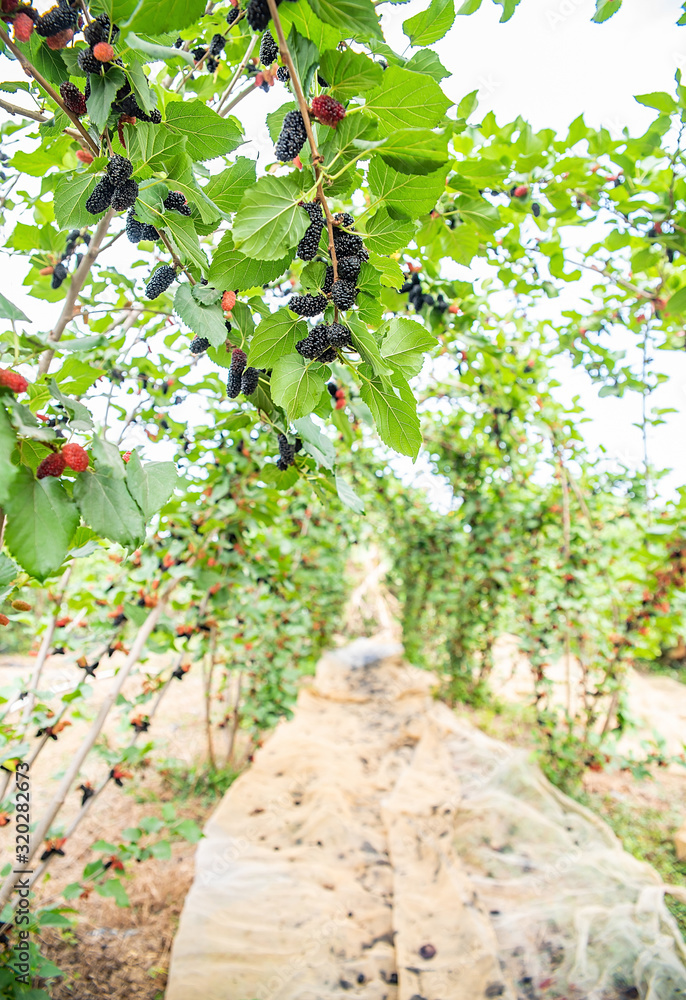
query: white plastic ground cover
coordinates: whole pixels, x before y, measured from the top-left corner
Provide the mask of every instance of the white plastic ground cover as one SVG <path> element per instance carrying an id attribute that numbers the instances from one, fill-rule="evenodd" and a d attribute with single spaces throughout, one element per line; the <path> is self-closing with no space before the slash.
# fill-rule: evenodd
<path id="1" fill-rule="evenodd" d="M 247 772 L 233 784 L 210 820 L 198 850 L 195 880 L 185 903 L 173 950 L 166 1000 L 486 1000 L 675 1000 L 686 997 L 686 949 L 663 899 L 664 888 L 654 870 L 625 853 L 614 836 L 600 820 L 552 787 L 523 753 L 484 736 L 431 697 L 432 675 L 402 664 L 395 649 L 361 639 L 349 647 L 323 657 L 312 684 L 301 692 L 293 719 L 280 725 Z"/>

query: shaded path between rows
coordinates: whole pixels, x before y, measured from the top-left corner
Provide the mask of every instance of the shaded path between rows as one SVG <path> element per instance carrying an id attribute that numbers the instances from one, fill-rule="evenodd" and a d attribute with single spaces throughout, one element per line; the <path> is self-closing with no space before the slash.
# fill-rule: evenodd
<path id="1" fill-rule="evenodd" d="M 664 888 L 654 870 L 625 853 L 606 824 L 549 785 L 525 753 L 487 737 L 431 698 L 432 675 L 403 664 L 396 648 L 368 639 L 324 656 L 312 683 L 301 691 L 293 719 L 281 724 L 256 757 L 253 766 L 234 783 L 209 821 L 197 854 L 195 880 L 186 901 L 174 944 L 166 1000 L 476 1000 L 501 997 L 505 1000 L 675 1000 L 686 997 L 686 950 L 663 900 Z"/>

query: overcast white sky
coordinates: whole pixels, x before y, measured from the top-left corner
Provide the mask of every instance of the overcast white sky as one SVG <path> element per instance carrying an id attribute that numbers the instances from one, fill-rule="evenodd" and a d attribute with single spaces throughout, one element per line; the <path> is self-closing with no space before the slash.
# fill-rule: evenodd
<path id="1" fill-rule="evenodd" d="M 686 29 L 675 26 L 681 11 L 681 0 L 625 0 L 621 11 L 604 25 L 591 24 L 595 0 L 524 0 L 509 23 L 498 23 L 501 8 L 486 0 L 478 14 L 459 18 L 449 33 L 435 48 L 452 77 L 443 84 L 455 102 L 474 89 L 481 91 L 478 115 L 492 109 L 500 122 L 522 115 L 537 128 L 551 126 L 562 131 L 582 111 L 590 125 L 603 125 L 618 132 L 627 125 L 635 135 L 645 128 L 654 114 L 634 101 L 633 95 L 658 90 L 672 90 L 677 66 L 686 70 Z M 631 425 L 640 418 L 640 399 L 633 395 L 621 400 L 599 398 L 585 375 L 561 365 L 559 372 L 564 399 L 580 394 L 592 422 L 585 425 L 585 435 L 592 448 L 603 444 L 609 454 L 636 466 L 643 460 L 640 432 Z M 652 405 L 679 409 L 664 426 L 651 433 L 650 454 L 655 465 L 675 468 L 669 482 L 674 486 L 686 483 L 686 459 L 682 445 L 685 430 L 683 412 L 686 401 L 686 352 L 658 356 L 658 363 L 671 374 L 671 382 L 652 396 Z M 278 85 L 267 95 L 258 90 L 234 110 L 244 123 L 251 144 L 242 151 L 253 157 L 270 149 L 263 116 L 286 99 L 285 89 Z M 44 327 L 49 326 L 59 305 L 49 306 L 25 295 L 18 287 L 27 269 L 18 257 L 9 262 L 3 254 L 1 290 Z M 402 21 L 427 6 L 427 0 L 412 0 L 404 5 L 384 6 L 384 29 L 392 46 L 402 52 L 407 41 L 402 32 Z M 35 6 L 45 10 L 51 3 L 40 0 Z"/>

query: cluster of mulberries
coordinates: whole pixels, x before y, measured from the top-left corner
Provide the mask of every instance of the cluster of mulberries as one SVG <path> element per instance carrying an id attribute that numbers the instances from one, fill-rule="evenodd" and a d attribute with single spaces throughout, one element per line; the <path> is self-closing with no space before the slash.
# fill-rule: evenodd
<path id="1" fill-rule="evenodd" d="M 87 247 L 90 243 L 90 236 L 87 232 L 76 229 L 68 232 L 65 249 L 58 263 L 53 267 L 52 274 L 51 285 L 53 289 L 58 289 L 61 285 L 67 276 L 69 262 L 77 247 L 79 240 L 83 241 Z M 76 269 L 80 265 L 82 258 L 82 254 L 77 254 L 75 260 Z"/>
<path id="2" fill-rule="evenodd" d="M 301 203 L 301 207 L 306 211 L 310 219 L 310 225 L 305 234 L 298 245 L 297 252 L 297 256 L 304 261 L 312 260 L 316 255 L 318 251 L 321 234 L 324 226 L 324 218 L 321 205 L 318 201 L 307 203 Z"/>
<path id="3" fill-rule="evenodd" d="M 172 284 L 176 277 L 176 269 L 168 265 L 163 265 L 154 272 L 146 287 L 145 294 L 148 299 L 152 300 L 156 298 L 165 291 Z"/>
<path id="4" fill-rule="evenodd" d="M 254 393 L 258 386 L 260 370 L 250 367 L 246 367 L 247 355 L 243 350 L 237 348 L 232 351 L 232 358 L 227 383 L 227 395 L 232 399 L 237 397 L 241 392 L 245 395 L 250 395 Z"/>
<path id="5" fill-rule="evenodd" d="M 187 202 L 185 197 L 182 192 L 174 191 L 170 191 L 164 200 L 163 204 L 165 209 L 176 211 L 185 216 L 191 216 L 191 209 Z"/>
<path id="6" fill-rule="evenodd" d="M 52 452 L 39 463 L 36 472 L 37 479 L 52 477 L 59 478 L 67 468 L 79 473 L 83 472 L 89 467 L 89 454 L 79 443 L 71 443 L 64 446 L 61 452 Z"/>
<path id="7" fill-rule="evenodd" d="M 92 214 L 99 214 L 103 212 L 110 206 L 117 211 L 123 211 L 133 206 L 138 195 L 138 184 L 131 176 L 133 169 L 131 161 L 118 154 L 113 154 L 108 162 L 105 176 L 100 180 L 87 200 L 85 207 Z"/>
<path id="8" fill-rule="evenodd" d="M 292 161 L 299 154 L 307 139 L 307 134 L 302 114 L 299 110 L 294 110 L 287 113 L 284 118 L 281 132 L 275 146 L 275 158 L 282 162 Z"/>
<path id="9" fill-rule="evenodd" d="M 444 313 L 449 307 L 449 303 L 440 292 L 436 298 L 431 294 L 423 293 L 419 276 L 416 272 L 412 272 L 410 279 L 401 286 L 400 291 L 401 294 L 408 294 L 409 302 L 413 305 L 416 312 L 419 312 L 423 306 L 427 306 L 435 308 L 440 313 Z"/>
<path id="10" fill-rule="evenodd" d="M 341 324 L 335 323 L 329 325 L 319 324 L 312 329 L 306 338 L 296 343 L 296 349 L 306 360 L 315 360 L 322 363 L 329 363 L 337 359 L 337 349 L 352 345 L 352 338 L 349 330 Z"/>
<path id="11" fill-rule="evenodd" d="M 346 116 L 346 108 L 338 101 L 327 95 L 321 95 L 314 98 L 311 105 L 311 111 L 313 116 L 323 124 L 336 128 L 338 123 Z"/>
<path id="12" fill-rule="evenodd" d="M 126 235 L 130 242 L 136 244 L 145 240 L 152 241 L 156 241 L 160 238 L 158 230 L 152 225 L 141 222 L 135 218 L 134 208 L 131 208 L 127 214 L 126 223 Z"/>
<path id="13" fill-rule="evenodd" d="M 119 35 L 119 27 L 112 23 L 108 15 L 100 14 L 84 28 L 84 37 L 89 47 L 80 51 L 78 55 L 78 66 L 89 75 L 102 75 L 107 73 L 112 65 L 123 65 L 122 60 L 115 57 L 113 46 Z"/>
<path id="14" fill-rule="evenodd" d="M 150 114 L 139 106 L 136 96 L 128 80 L 119 89 L 116 94 L 112 106 L 112 111 L 128 119 L 137 119 L 149 123 L 156 124 L 160 124 L 162 120 L 161 113 L 156 109 L 151 110 Z"/>

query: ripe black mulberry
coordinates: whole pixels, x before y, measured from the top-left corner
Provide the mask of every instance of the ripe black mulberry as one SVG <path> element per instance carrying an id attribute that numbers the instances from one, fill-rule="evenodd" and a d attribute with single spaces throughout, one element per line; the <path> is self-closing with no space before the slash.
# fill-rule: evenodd
<path id="1" fill-rule="evenodd" d="M 226 40 L 222 34 L 215 34 L 212 38 L 210 43 L 209 50 L 210 55 L 217 57 L 221 55 L 226 44 Z"/>
<path id="2" fill-rule="evenodd" d="M 337 258 L 338 272 L 338 277 L 348 281 L 355 282 L 359 276 L 361 265 L 361 261 L 359 257 L 355 256 Z"/>
<path id="3" fill-rule="evenodd" d="M 108 64 L 104 64 L 97 60 L 90 49 L 81 49 L 78 54 L 77 61 L 80 69 L 89 74 L 99 75 L 107 69 Z"/>
<path id="4" fill-rule="evenodd" d="M 288 303 L 288 308 L 300 316 L 313 317 L 323 312 L 326 307 L 327 301 L 326 297 L 322 295 L 313 296 L 309 293 L 304 296 L 296 295 L 291 298 Z"/>
<path id="5" fill-rule="evenodd" d="M 88 212 L 95 215 L 102 213 L 109 207 L 114 190 L 114 187 L 108 177 L 104 176 L 98 183 L 85 203 L 85 207 Z"/>
<path id="6" fill-rule="evenodd" d="M 337 348 L 341 348 L 352 345 L 352 341 L 351 334 L 348 328 L 339 323 L 332 323 L 328 328 L 328 339 L 332 347 Z"/>
<path id="7" fill-rule="evenodd" d="M 126 181 L 132 176 L 133 170 L 133 166 L 130 160 L 118 154 L 113 154 L 110 158 L 107 165 L 107 174 L 115 188 Z"/>
<path id="8" fill-rule="evenodd" d="M 261 64 L 268 67 L 278 58 L 278 48 L 274 39 L 270 31 L 266 30 L 263 35 L 261 41 L 259 57 Z"/>
<path id="9" fill-rule="evenodd" d="M 259 379 L 259 370 L 252 367 L 247 367 L 242 374 L 241 387 L 241 392 L 247 396 L 252 395 L 258 387 Z"/>
<path id="10" fill-rule="evenodd" d="M 168 265 L 162 265 L 152 276 L 146 288 L 145 294 L 147 298 L 151 300 L 156 298 L 165 291 L 172 284 L 176 277 L 176 272 L 174 268 Z"/>
<path id="11" fill-rule="evenodd" d="M 236 6 L 229 11 L 226 16 L 226 20 L 229 25 L 232 25 L 240 15 L 241 13 L 240 9 Z"/>
<path id="12" fill-rule="evenodd" d="M 294 459 L 295 451 L 294 447 L 283 434 L 278 434 L 279 458 L 277 463 L 277 467 L 284 471 L 289 467 L 294 464 Z"/>
<path id="13" fill-rule="evenodd" d="M 297 256 L 301 259 L 306 261 L 311 260 L 315 257 L 318 251 L 320 239 L 324 224 L 324 218 L 322 212 L 321 206 L 319 202 L 312 202 L 310 203 L 303 203 L 301 207 L 305 209 L 309 216 L 311 221 L 309 227 L 298 245 L 297 252 Z"/>
<path id="14" fill-rule="evenodd" d="M 136 244 L 143 240 L 155 241 L 159 239 L 159 233 L 155 227 L 151 225 L 143 223 L 136 219 L 133 208 L 131 208 L 127 215 L 126 224 L 126 233 L 129 241 Z"/>
<path id="15" fill-rule="evenodd" d="M 118 185 L 114 190 L 111 200 L 111 206 L 117 211 L 123 211 L 133 206 L 138 195 L 139 186 L 135 180 L 129 179 Z"/>
<path id="16" fill-rule="evenodd" d="M 190 347 L 191 354 L 198 355 L 205 352 L 210 347 L 210 342 L 205 337 L 196 336 L 191 342 Z"/>
<path id="17" fill-rule="evenodd" d="M 92 21 L 84 27 L 83 34 L 87 43 L 91 48 L 101 42 L 108 42 L 115 43 L 120 33 L 117 25 L 112 25 L 109 16 L 103 13 L 99 15 Z"/>
<path id="18" fill-rule="evenodd" d="M 292 110 L 285 115 L 281 132 L 275 147 L 275 157 L 282 162 L 288 162 L 294 159 L 300 152 L 307 139 L 307 135 L 302 115 L 299 110 Z"/>
<path id="19" fill-rule="evenodd" d="M 358 291 L 354 283 L 339 279 L 332 287 L 331 294 L 334 303 L 339 309 L 344 310 L 350 309 L 354 304 Z"/>
<path id="20" fill-rule="evenodd" d="M 290 72 L 287 66 L 281 66 L 277 68 L 276 77 L 281 83 L 286 83 L 290 81 Z"/>
<path id="21" fill-rule="evenodd" d="M 271 16 L 267 0 L 250 0 L 246 9 L 246 18 L 251 28 L 256 31 L 263 31 L 269 23 Z M 276 0 L 276 6 L 280 4 L 281 0 Z"/>
<path id="22" fill-rule="evenodd" d="M 335 350 L 331 347 L 329 339 L 329 327 L 323 324 L 314 327 L 313 329 L 305 339 L 296 343 L 296 350 L 305 358 L 309 360 L 316 360 L 323 363 L 327 363 L 336 359 L 337 356 Z"/>
<path id="23" fill-rule="evenodd" d="M 60 262 L 54 266 L 52 275 L 51 286 L 54 289 L 58 289 L 67 276 L 67 270 L 63 263 Z"/>

